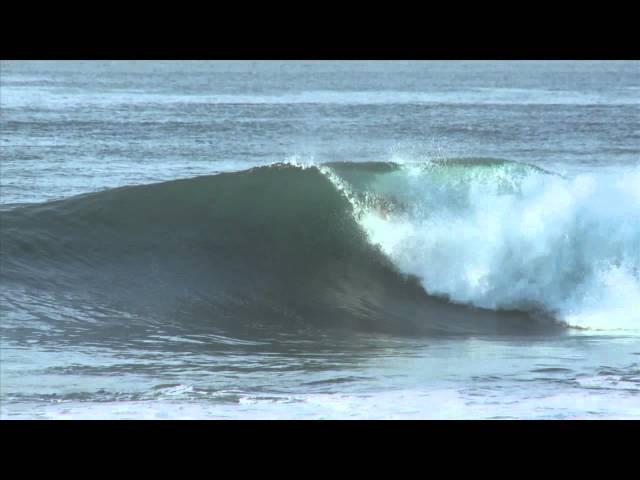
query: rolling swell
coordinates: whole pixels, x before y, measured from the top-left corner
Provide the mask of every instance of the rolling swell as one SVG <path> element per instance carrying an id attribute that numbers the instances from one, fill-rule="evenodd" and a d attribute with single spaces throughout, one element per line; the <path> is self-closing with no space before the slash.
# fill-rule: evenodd
<path id="1" fill-rule="evenodd" d="M 400 333 L 457 334 L 490 333 L 536 333 L 556 328 L 553 322 L 515 311 L 497 311 L 454 304 L 428 295 L 417 277 L 402 273 L 379 247 L 371 243 L 368 234 L 356 220 L 373 204 L 368 189 L 382 176 L 401 170 L 397 164 L 336 164 L 306 168 L 284 164 L 142 186 L 124 187 L 0 212 L 3 236 L 0 251 L 3 266 L 0 272 L 3 286 L 33 292 L 52 292 L 89 303 L 97 302 L 154 322 L 189 327 L 210 327 L 226 331 L 254 329 L 285 329 L 313 327 L 332 327 Z M 342 188 L 332 175 L 347 179 L 353 190 Z"/>

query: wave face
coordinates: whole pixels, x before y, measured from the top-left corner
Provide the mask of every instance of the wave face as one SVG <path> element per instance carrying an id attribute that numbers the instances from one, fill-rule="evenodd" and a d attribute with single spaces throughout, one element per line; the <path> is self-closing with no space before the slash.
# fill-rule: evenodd
<path id="1" fill-rule="evenodd" d="M 0 212 L 4 240 L 0 243 L 2 285 L 28 292 L 45 291 L 77 301 L 103 305 L 152 321 L 187 326 L 211 326 L 225 331 L 320 326 L 405 333 L 454 334 L 519 334 L 558 330 L 558 321 L 589 328 L 635 328 L 640 310 L 640 225 L 640 174 L 610 181 L 592 177 L 564 178 L 527 165 L 497 160 L 476 159 L 407 165 L 392 163 L 334 163 L 316 166 L 279 164 L 243 171 L 142 186 L 126 187 Z"/>

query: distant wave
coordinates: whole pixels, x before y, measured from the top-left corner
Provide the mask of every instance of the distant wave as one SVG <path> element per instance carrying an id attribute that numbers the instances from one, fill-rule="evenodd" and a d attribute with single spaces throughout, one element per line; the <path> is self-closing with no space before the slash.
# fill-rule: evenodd
<path id="1" fill-rule="evenodd" d="M 124 187 L 0 212 L 2 230 L 0 279 L 6 287 L 65 293 L 80 300 L 100 302 L 125 311 L 181 324 L 210 325 L 220 330 L 277 328 L 292 329 L 309 325 L 402 333 L 453 334 L 520 334 L 559 330 L 565 324 L 588 328 L 636 328 L 640 321 L 640 173 L 610 181 L 588 176 L 567 179 L 532 166 L 496 159 L 456 159 L 418 164 L 378 163 L 333 163 L 318 165 L 275 164 L 243 171 L 133 187 Z"/>
<path id="2" fill-rule="evenodd" d="M 45 105 L 47 109 L 59 109 L 114 106 L 191 104 L 212 105 L 301 105 L 310 104 L 343 105 L 443 104 L 448 105 L 576 105 L 580 106 L 599 105 L 640 105 L 640 100 L 629 87 L 612 92 L 557 90 L 500 88 L 472 88 L 461 91 L 413 91 L 391 90 L 359 91 L 317 90 L 294 93 L 224 94 L 200 95 L 152 93 L 127 89 L 69 95 L 64 87 L 45 84 L 39 85 L 7 84 L 3 88 L 3 109 L 30 108 Z"/>

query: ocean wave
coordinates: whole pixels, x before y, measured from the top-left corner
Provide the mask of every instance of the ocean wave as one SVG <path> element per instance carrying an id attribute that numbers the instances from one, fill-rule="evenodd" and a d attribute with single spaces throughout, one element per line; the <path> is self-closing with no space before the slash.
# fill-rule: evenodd
<path id="1" fill-rule="evenodd" d="M 5 287 L 70 293 L 78 301 L 94 302 L 183 327 L 210 326 L 218 330 L 333 327 L 400 333 L 457 334 L 518 334 L 557 331 L 560 323 L 586 328 L 636 328 L 640 285 L 639 174 L 608 180 L 588 176 L 568 179 L 525 164 L 493 159 L 458 159 L 414 164 L 382 162 L 311 165 L 276 164 L 243 171 L 104 191 L 0 212 L 2 231 L 0 276 Z"/>

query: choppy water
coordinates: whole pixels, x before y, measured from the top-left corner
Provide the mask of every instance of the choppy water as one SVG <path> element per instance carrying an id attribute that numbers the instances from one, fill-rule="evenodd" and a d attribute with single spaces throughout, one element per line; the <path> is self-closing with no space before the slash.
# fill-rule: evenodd
<path id="1" fill-rule="evenodd" d="M 635 418 L 640 415 L 640 70 L 639 62 L 1 62 L 0 67 L 0 329 L 0 416 L 10 418 Z"/>

